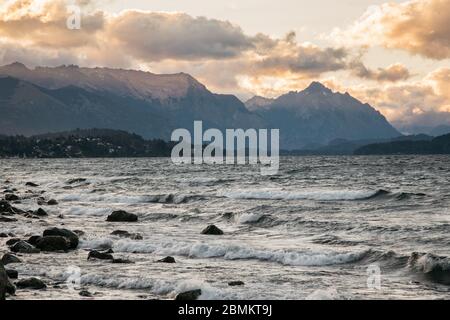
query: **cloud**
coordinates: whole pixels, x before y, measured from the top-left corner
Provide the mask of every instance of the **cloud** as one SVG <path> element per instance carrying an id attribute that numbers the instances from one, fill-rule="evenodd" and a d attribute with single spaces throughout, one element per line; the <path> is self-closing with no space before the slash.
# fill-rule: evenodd
<path id="1" fill-rule="evenodd" d="M 330 38 L 336 38 L 346 42 L 351 41 L 355 44 L 370 46 L 380 45 L 390 49 L 397 49 L 404 50 L 412 54 L 418 55 L 432 59 L 441 60 L 450 58 L 450 0 L 412 0 L 402 3 L 386 3 L 379 6 L 371 6 L 362 17 L 346 30 L 336 29 L 333 33 Z"/>
<path id="2" fill-rule="evenodd" d="M 408 69 L 403 65 L 398 63 L 391 65 L 386 68 L 379 68 L 375 70 L 368 68 L 361 62 L 357 61 L 352 64 L 353 72 L 354 75 L 361 78 L 371 80 L 382 82 L 393 82 L 410 79 L 411 75 Z"/>

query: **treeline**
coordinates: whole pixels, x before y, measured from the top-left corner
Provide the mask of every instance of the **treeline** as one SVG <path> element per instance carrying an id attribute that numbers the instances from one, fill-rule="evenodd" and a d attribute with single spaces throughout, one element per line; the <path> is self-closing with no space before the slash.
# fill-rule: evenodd
<path id="1" fill-rule="evenodd" d="M 138 135 L 116 130 L 90 129 L 88 130 L 77 130 L 68 132 L 44 135 L 30 137 L 18 136 L 0 136 L 0 157 L 41 158 L 65 158 L 106 157 L 169 157 L 171 153 L 174 143 L 168 142 L 161 140 L 145 140 Z"/>

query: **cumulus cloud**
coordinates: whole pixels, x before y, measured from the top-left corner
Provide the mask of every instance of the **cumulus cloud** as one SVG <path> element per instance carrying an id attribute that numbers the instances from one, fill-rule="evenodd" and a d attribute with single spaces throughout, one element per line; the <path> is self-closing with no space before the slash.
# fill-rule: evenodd
<path id="1" fill-rule="evenodd" d="M 450 0 L 411 0 L 403 3 L 386 3 L 379 6 L 373 6 L 368 9 L 365 14 L 348 29 L 344 30 L 337 29 L 332 35 L 333 38 L 341 39 L 343 41 L 352 41 L 357 44 L 371 46 L 376 44 L 391 49 L 399 49 L 428 58 L 441 60 L 450 58 Z"/>
<path id="2" fill-rule="evenodd" d="M 371 69 L 366 67 L 362 62 L 356 61 L 358 62 L 352 63 L 353 74 L 361 78 L 383 82 L 389 81 L 390 82 L 394 82 L 409 79 L 411 76 L 410 71 L 403 65 L 398 63 L 391 65 L 386 68 Z"/>

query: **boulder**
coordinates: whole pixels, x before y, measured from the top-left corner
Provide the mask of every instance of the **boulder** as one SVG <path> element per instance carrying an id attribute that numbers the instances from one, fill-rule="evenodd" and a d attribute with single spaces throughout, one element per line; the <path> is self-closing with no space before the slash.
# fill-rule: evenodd
<path id="1" fill-rule="evenodd" d="M 32 182 L 26 182 L 25 186 L 30 187 L 38 187 L 39 185 Z"/>
<path id="2" fill-rule="evenodd" d="M 134 262 L 130 260 L 126 259 L 122 259 L 118 258 L 120 259 L 114 259 L 113 258 L 112 263 L 117 264 L 133 264 Z"/>
<path id="3" fill-rule="evenodd" d="M 202 293 L 201 289 L 198 289 L 194 290 L 188 291 L 181 293 L 179 293 L 175 298 L 175 300 L 181 300 L 188 301 L 197 300 L 199 296 L 200 297 Z"/>
<path id="4" fill-rule="evenodd" d="M 16 201 L 20 199 L 17 195 L 9 193 L 7 194 L 6 194 L 4 198 L 5 198 L 6 201 Z"/>
<path id="5" fill-rule="evenodd" d="M 47 203 L 47 205 L 51 206 L 56 205 L 58 205 L 58 202 L 54 199 L 50 199 Z"/>
<path id="6" fill-rule="evenodd" d="M 201 233 L 201 234 L 208 235 L 223 235 L 224 233 L 223 231 L 214 225 L 208 225 Z"/>
<path id="7" fill-rule="evenodd" d="M 22 240 L 21 240 L 16 243 L 10 248 L 12 252 L 18 253 L 29 254 L 39 253 L 40 252 L 39 249 L 36 248 L 27 242 Z"/>
<path id="8" fill-rule="evenodd" d="M 61 251 L 67 251 L 69 250 L 71 245 L 69 240 L 65 237 L 59 236 L 44 236 L 37 241 L 36 246 L 36 247 L 42 251 L 48 252 Z"/>
<path id="9" fill-rule="evenodd" d="M 100 252 L 95 250 L 93 250 L 89 252 L 88 257 L 87 259 L 89 260 L 93 259 L 106 260 L 114 260 L 113 255 L 109 253 Z"/>
<path id="10" fill-rule="evenodd" d="M 0 238 L 7 238 L 8 236 L 8 234 L 4 233 L 0 233 Z"/>
<path id="11" fill-rule="evenodd" d="M 16 283 L 17 288 L 24 289 L 30 289 L 39 290 L 44 289 L 47 287 L 45 283 L 41 280 L 36 278 L 27 278 L 29 279 L 24 279 L 20 280 L 17 282 Z"/>
<path id="12" fill-rule="evenodd" d="M 26 241 L 30 244 L 34 246 L 36 246 L 37 242 L 43 237 L 39 236 L 35 235 L 36 236 L 32 236 Z"/>
<path id="13" fill-rule="evenodd" d="M 13 255 L 9 253 L 5 253 L 7 254 L 4 254 L 1 260 L 1 264 L 6 265 L 16 263 L 21 263 L 22 261 L 20 259 Z"/>
<path id="14" fill-rule="evenodd" d="M 6 272 L 9 278 L 12 279 L 17 279 L 18 277 L 18 271 L 16 270 L 10 269 L 6 269 Z"/>
<path id="15" fill-rule="evenodd" d="M 157 261 L 157 262 L 164 263 L 176 263 L 175 259 L 173 257 L 169 256 L 167 257 L 166 257 L 162 259 Z"/>
<path id="16" fill-rule="evenodd" d="M 11 239 L 10 239 L 6 241 L 6 245 L 11 246 L 12 246 L 21 240 L 22 239 L 17 238 L 13 238 Z"/>
<path id="17" fill-rule="evenodd" d="M 135 233 L 130 233 L 127 231 L 120 230 L 116 230 L 111 233 L 111 235 L 115 235 L 124 238 L 128 238 L 134 240 L 141 240 L 143 239 L 142 235 Z"/>
<path id="18" fill-rule="evenodd" d="M 2 264 L 0 262 L 0 300 L 5 300 L 6 298 L 6 293 L 12 295 L 15 293 L 15 289 L 14 285 L 10 282 L 8 275 Z"/>
<path id="19" fill-rule="evenodd" d="M 121 210 L 117 211 L 115 211 L 110 214 L 107 218 L 107 221 L 110 222 L 134 222 L 138 221 L 138 219 L 137 215 Z"/>
<path id="20" fill-rule="evenodd" d="M 232 281 L 227 284 L 230 286 L 241 286 L 245 285 L 245 283 L 241 281 Z"/>
<path id="21" fill-rule="evenodd" d="M 34 215 L 39 216 L 48 216 L 47 212 L 41 208 L 38 209 L 33 212 Z"/>
<path id="22" fill-rule="evenodd" d="M 70 249 L 76 249 L 78 246 L 79 242 L 79 238 L 77 234 L 67 229 L 53 228 L 49 229 L 47 229 L 43 232 L 43 236 L 59 236 L 64 237 L 68 239 L 70 243 Z"/>

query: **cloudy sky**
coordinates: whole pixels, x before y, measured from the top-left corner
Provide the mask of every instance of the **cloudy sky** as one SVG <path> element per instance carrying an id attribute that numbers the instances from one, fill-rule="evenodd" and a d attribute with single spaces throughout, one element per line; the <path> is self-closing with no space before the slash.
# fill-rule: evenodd
<path id="1" fill-rule="evenodd" d="M 242 0 L 238 1 L 174 0 L 98 0 L 0 0 L 0 65 L 20 61 L 31 67 L 38 65 L 54 66 L 64 64 L 129 68 L 161 73 L 187 72 L 193 75 L 215 92 L 233 93 L 244 99 L 257 95 L 275 97 L 292 90 L 302 90 L 313 80 L 321 81 L 334 90 L 349 92 L 361 100 L 372 104 L 397 126 L 450 124 L 450 0 L 399 0 L 387 2 L 382 0 Z M 71 5 L 75 3 L 81 7 L 81 30 L 67 29 L 66 23 L 71 14 Z"/>

